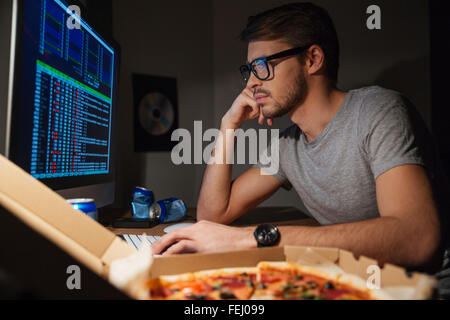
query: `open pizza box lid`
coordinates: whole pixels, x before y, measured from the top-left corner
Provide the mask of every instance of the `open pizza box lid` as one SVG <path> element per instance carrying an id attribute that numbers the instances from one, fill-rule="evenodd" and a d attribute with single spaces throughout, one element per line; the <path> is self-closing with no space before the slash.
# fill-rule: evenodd
<path id="1" fill-rule="evenodd" d="M 0 224 L 2 228 L 0 235 L 0 268 L 12 275 L 43 298 L 145 298 L 147 293 L 141 283 L 145 278 L 211 269 L 241 267 L 253 267 L 262 261 L 288 261 L 310 266 L 325 268 L 334 272 L 344 272 L 356 275 L 365 281 L 374 279 L 375 285 L 379 284 L 382 290 L 388 289 L 391 297 L 402 299 L 425 299 L 431 297 L 435 283 L 432 277 L 419 273 L 412 273 L 409 277 L 403 268 L 387 264 L 383 268 L 376 270 L 377 261 L 363 257 L 357 259 L 349 252 L 334 248 L 280 247 L 209 254 L 195 254 L 153 258 L 149 246 L 143 245 L 138 252 L 110 231 L 86 215 L 74 209 L 60 196 L 7 159 L 0 155 Z M 75 265 L 81 269 L 81 285 L 75 289 L 69 285 L 71 275 L 69 267 Z"/>
<path id="2" fill-rule="evenodd" d="M 129 297 L 106 281 L 110 262 L 133 254 L 137 252 L 113 233 L 80 211 L 76 210 L 59 195 L 4 157 L 0 155 L 0 268 L 39 298 L 127 298 Z M 70 275 L 77 273 L 70 266 L 79 267 L 80 282 L 79 288 L 70 285 Z"/>

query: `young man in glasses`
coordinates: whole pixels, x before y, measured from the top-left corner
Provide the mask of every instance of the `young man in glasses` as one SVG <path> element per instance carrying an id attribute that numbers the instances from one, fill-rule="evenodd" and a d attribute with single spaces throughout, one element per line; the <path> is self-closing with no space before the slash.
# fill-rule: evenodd
<path id="1" fill-rule="evenodd" d="M 188 252 L 207 252 L 275 245 L 296 245 L 338 247 L 385 262 L 417 268 L 430 266 L 441 257 L 442 225 L 439 215 L 440 197 L 439 172 L 431 138 L 423 122 L 406 99 L 398 93 L 375 86 L 344 92 L 336 88 L 339 60 L 339 47 L 336 33 L 328 12 L 310 3 L 297 3 L 279 7 L 250 18 L 247 27 L 242 33 L 242 39 L 248 42 L 248 62 L 239 69 L 247 85 L 222 119 L 221 131 L 226 138 L 223 157 L 230 151 L 233 139 L 227 136 L 226 129 L 239 129 L 243 122 L 258 118 L 259 123 L 272 125 L 273 119 L 287 115 L 294 124 L 280 135 L 280 168 L 275 175 L 263 175 L 264 166 L 258 165 L 231 182 L 231 164 L 209 164 L 206 170 L 198 202 L 197 218 L 200 222 L 188 228 L 177 230 L 162 238 L 152 246 L 155 253 L 174 254 Z M 281 187 L 295 189 L 312 215 L 322 226 L 318 227 L 292 226 L 279 227 L 266 225 L 256 228 L 235 228 L 226 226 L 273 195 Z"/>

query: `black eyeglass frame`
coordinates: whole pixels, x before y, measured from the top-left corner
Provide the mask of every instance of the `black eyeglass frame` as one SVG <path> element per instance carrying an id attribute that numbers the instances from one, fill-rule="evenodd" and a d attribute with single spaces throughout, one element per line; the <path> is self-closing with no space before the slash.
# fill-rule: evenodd
<path id="1" fill-rule="evenodd" d="M 240 67 L 240 71 L 243 78 L 246 84 L 250 78 L 250 72 L 254 74 L 256 78 L 262 81 L 266 80 L 271 77 L 271 72 L 267 62 L 273 60 L 286 57 L 297 55 L 310 48 L 312 45 L 307 46 L 302 46 L 293 48 L 274 54 L 267 57 L 260 57 L 255 59 L 251 62 L 249 64 L 245 64 Z M 252 66 L 253 63 L 258 60 L 262 60 L 265 65 L 268 71 L 267 77 L 261 78 L 257 75 L 257 73 Z M 249 76 L 247 80 L 245 76 L 243 70 L 250 71 Z"/>

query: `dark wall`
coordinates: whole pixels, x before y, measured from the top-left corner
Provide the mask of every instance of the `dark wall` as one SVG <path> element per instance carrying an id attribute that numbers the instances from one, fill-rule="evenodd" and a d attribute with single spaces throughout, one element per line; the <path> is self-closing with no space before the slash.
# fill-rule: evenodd
<path id="1" fill-rule="evenodd" d="M 179 0 L 149 1 L 136 0 L 114 0 L 113 5 L 113 36 L 121 44 L 121 63 L 119 83 L 119 101 L 117 111 L 117 144 L 119 148 L 117 190 L 117 206 L 129 207 L 132 190 L 136 186 L 142 185 L 152 190 L 158 200 L 173 197 L 182 198 L 189 207 L 195 206 L 204 169 L 204 165 L 173 165 L 170 151 L 160 152 L 148 152 L 138 153 L 134 151 L 133 118 L 134 104 L 132 78 L 133 73 L 172 78 L 177 79 L 179 126 L 193 133 L 194 121 L 202 119 L 204 131 L 212 126 L 214 94 L 213 81 L 214 66 L 213 59 L 213 29 L 212 0 L 204 0 L 187 1 Z"/>
<path id="2" fill-rule="evenodd" d="M 86 0 L 86 19 L 98 33 L 108 40 L 112 40 L 112 30 L 113 26 L 112 17 L 112 9 L 113 5 L 111 0 Z"/>
<path id="3" fill-rule="evenodd" d="M 449 97 L 448 95 L 450 63 L 449 55 L 450 51 L 450 42 L 447 40 L 450 33 L 450 23 L 448 19 L 448 14 L 450 11 L 450 2 L 447 0 L 434 0 L 430 2 L 430 29 L 431 51 L 431 90 L 432 112 L 432 124 L 433 132 L 437 140 L 444 166 L 448 177 L 450 172 L 450 137 L 449 130 L 450 108 Z"/>

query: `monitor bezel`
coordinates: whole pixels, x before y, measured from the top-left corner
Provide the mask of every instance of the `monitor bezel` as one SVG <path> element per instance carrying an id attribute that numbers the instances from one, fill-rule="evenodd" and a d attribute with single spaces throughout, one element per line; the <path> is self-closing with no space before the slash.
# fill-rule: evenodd
<path id="1" fill-rule="evenodd" d="M 6 157 L 15 163 L 19 156 L 16 146 L 19 135 L 20 117 L 19 119 L 20 103 L 20 86 L 22 78 L 23 44 L 23 35 L 25 8 L 25 4 L 26 0 L 14 0 L 13 5 L 13 19 L 15 23 L 12 27 L 11 53 L 13 61 L 13 68 L 10 68 L 11 75 L 10 80 L 12 87 L 9 91 L 10 96 L 8 106 L 8 118 L 6 138 Z M 118 85 L 119 59 L 120 47 L 111 39 L 106 39 L 95 30 L 86 18 L 82 16 L 82 18 L 100 38 L 113 48 L 115 55 L 114 63 L 113 67 L 115 76 L 113 82 L 114 87 L 112 99 L 111 130 L 110 155 L 110 169 L 108 174 L 85 175 L 66 177 L 39 179 L 39 180 L 53 190 L 62 190 L 101 184 L 110 184 L 114 182 L 115 178 L 115 165 L 116 151 L 115 144 L 116 136 L 115 132 L 116 128 L 116 116 Z M 82 9 L 82 3 L 78 3 Z"/>

